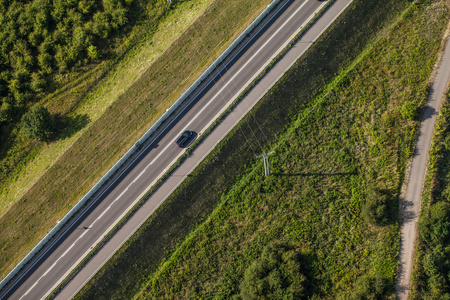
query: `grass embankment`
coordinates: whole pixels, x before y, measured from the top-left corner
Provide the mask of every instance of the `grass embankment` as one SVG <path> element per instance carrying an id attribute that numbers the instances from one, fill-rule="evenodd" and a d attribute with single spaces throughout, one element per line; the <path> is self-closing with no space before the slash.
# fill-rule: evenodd
<path id="1" fill-rule="evenodd" d="M 427 176 L 424 189 L 419 220 L 419 236 L 415 254 L 413 278 L 411 292 L 411 299 L 449 299 L 450 295 L 450 279 L 448 275 L 450 271 L 450 152 L 450 105 L 449 101 L 450 97 L 450 93 L 448 93 L 442 105 L 437 122 L 429 159 Z"/>
<path id="2" fill-rule="evenodd" d="M 401 113 L 404 103 L 408 101 L 417 107 L 426 99 L 428 87 L 427 82 L 435 57 L 447 12 L 421 5 L 413 6 L 391 30 L 372 31 L 397 21 L 398 13 L 410 5 L 407 1 L 357 1 L 332 29 L 309 51 L 261 101 L 253 111 L 193 173 L 124 247 L 106 265 L 83 290 L 77 298 L 131 298 L 142 287 L 138 295 L 151 298 L 228 298 L 238 294 L 245 271 L 260 255 L 268 244 L 287 244 L 301 252 L 306 294 L 327 297 L 339 295 L 346 299 L 353 293 L 366 293 L 377 284 L 383 287 L 384 295 L 392 295 L 397 266 L 398 243 L 397 200 L 406 162 L 411 153 L 417 121 L 404 119 Z M 380 227 L 368 225 L 361 219 L 361 208 L 364 204 L 368 187 L 374 185 L 389 196 L 388 224 Z M 262 163 L 253 161 L 254 156 L 268 149 L 276 150 L 270 158 L 273 176 L 262 177 Z M 381 39 L 365 47 L 376 35 Z M 322 87 L 325 94 L 317 93 Z"/>
<path id="3" fill-rule="evenodd" d="M 3 278 L 56 223 L 92 186 L 133 144 L 154 122 L 207 67 L 224 49 L 270 2 L 269 0 L 251 1 L 229 1 L 217 0 L 210 5 L 204 14 L 197 18 L 195 23 L 180 36 L 141 76 L 110 105 L 103 106 L 96 121 L 91 124 L 73 144 L 42 176 L 0 220 L 0 273 Z M 90 96 L 83 101 L 84 110 L 94 109 L 99 105 Z M 108 81 L 111 86 L 114 78 L 118 82 L 125 72 L 116 71 Z M 124 63 L 147 67 L 145 62 L 132 60 Z M 103 95 L 102 89 L 106 90 L 110 88 L 106 82 L 97 92 Z M 136 57 L 144 58 L 136 53 Z"/>

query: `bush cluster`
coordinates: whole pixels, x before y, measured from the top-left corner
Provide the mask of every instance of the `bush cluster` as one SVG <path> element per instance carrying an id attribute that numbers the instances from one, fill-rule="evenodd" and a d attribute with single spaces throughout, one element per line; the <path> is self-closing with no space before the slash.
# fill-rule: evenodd
<path id="1" fill-rule="evenodd" d="M 392 218 L 392 207 L 395 202 L 390 197 L 388 192 L 379 189 L 373 186 L 369 186 L 364 204 L 363 205 L 361 211 L 362 216 L 365 221 L 370 224 L 379 226 L 388 224 Z"/>
<path id="2" fill-rule="evenodd" d="M 245 272 L 244 278 L 241 284 L 241 288 L 240 295 L 243 300 L 257 299 L 300 299 L 305 298 L 305 285 L 306 277 L 303 273 L 301 262 L 301 255 L 298 250 L 289 248 L 281 245 L 269 245 L 263 250 L 262 255 L 251 264 Z"/>
<path id="3" fill-rule="evenodd" d="M 357 279 L 355 286 L 355 289 L 350 298 L 352 300 L 380 299 L 389 299 L 389 288 L 388 284 L 385 279 L 378 275 L 375 276 L 365 275 Z"/>
<path id="4" fill-rule="evenodd" d="M 28 137 L 40 141 L 48 141 L 54 131 L 54 120 L 47 109 L 41 105 L 37 105 L 25 114 L 24 114 L 22 118 L 21 123 Z"/>
<path id="5" fill-rule="evenodd" d="M 444 200 L 430 205 L 429 216 L 420 218 L 419 225 L 419 230 L 424 249 L 424 253 L 422 262 L 423 274 L 427 292 L 423 294 L 431 299 L 450 299 L 450 213 L 450 204 Z"/>

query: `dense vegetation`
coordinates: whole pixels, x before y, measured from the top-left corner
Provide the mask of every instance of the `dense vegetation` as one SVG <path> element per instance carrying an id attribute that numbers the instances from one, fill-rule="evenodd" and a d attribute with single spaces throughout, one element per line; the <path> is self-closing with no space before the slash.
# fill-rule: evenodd
<path id="1" fill-rule="evenodd" d="M 447 99 L 443 104 L 437 123 L 436 131 L 431 152 L 429 168 L 429 174 L 425 191 L 423 204 L 419 222 L 419 241 L 416 253 L 416 260 L 412 299 L 450 299 L 450 209 L 450 125 L 450 104 L 448 101 L 450 95 L 447 95 Z"/>
<path id="2" fill-rule="evenodd" d="M 302 256 L 300 249 L 296 249 L 285 245 L 268 245 L 262 252 L 261 256 L 252 263 L 245 271 L 244 277 L 241 283 L 240 291 L 240 295 L 244 300 L 259 299 L 300 299 L 306 295 L 308 287 L 308 280 L 303 274 L 305 267 L 302 263 Z"/>
<path id="3" fill-rule="evenodd" d="M 0 19 L 0 71 L 0 126 L 8 125 L 17 120 L 20 110 L 35 102 L 38 95 L 53 88 L 52 82 L 56 74 L 66 73 L 76 66 L 80 66 L 91 60 L 97 59 L 102 51 L 108 44 L 108 39 L 114 31 L 121 29 L 128 21 L 130 0 L 103 0 L 63 1 L 35 0 L 33 1 L 0 1 L 0 8 L 2 12 Z"/>
<path id="4" fill-rule="evenodd" d="M 281 276 L 282 259 L 275 259 L 273 280 L 261 273 L 257 276 L 249 275 L 251 269 L 267 263 L 267 250 L 270 245 L 284 245 L 298 254 L 295 270 L 302 280 L 293 286 L 305 287 L 303 297 L 370 299 L 393 297 L 393 287 L 396 274 L 399 237 L 397 216 L 398 196 L 405 166 L 416 136 L 416 111 L 427 97 L 428 79 L 448 16 L 448 9 L 439 2 L 431 5 L 424 3 L 414 4 L 399 20 L 397 13 L 410 5 L 405 1 L 355 1 L 340 21 L 287 74 L 283 79 L 260 103 L 250 116 L 243 121 L 144 226 L 94 278 L 78 298 L 129 298 L 133 296 L 145 298 L 244 298 L 249 283 L 258 281 L 267 288 L 293 285 L 288 276 Z M 262 162 L 254 163 L 253 157 L 268 148 L 270 142 L 276 154 L 270 157 L 272 176 L 262 177 Z M 379 40 L 366 47 L 375 33 L 372 28 L 382 28 L 393 22 L 391 30 L 378 33 Z M 251 133 L 250 128 L 260 127 L 264 130 Z M 375 215 L 363 207 L 375 207 Z M 337 73 L 336 79 L 324 89 L 323 83 L 332 81 Z M 290 290 L 281 288 L 280 293 Z M 375 199 L 381 195 L 382 201 Z"/>

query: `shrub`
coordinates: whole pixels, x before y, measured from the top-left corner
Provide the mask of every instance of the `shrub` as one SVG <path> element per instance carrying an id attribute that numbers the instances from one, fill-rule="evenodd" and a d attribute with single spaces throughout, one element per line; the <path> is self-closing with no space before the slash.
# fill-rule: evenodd
<path id="1" fill-rule="evenodd" d="M 45 107 L 41 105 L 38 105 L 34 107 L 22 117 L 21 123 L 28 137 L 40 141 L 44 141 L 49 140 L 54 130 L 54 122 L 53 118 Z"/>
<path id="2" fill-rule="evenodd" d="M 359 278 L 358 279 L 355 284 L 356 285 L 353 293 L 350 298 L 353 299 L 383 299 L 387 298 L 388 290 L 386 281 L 378 275 L 372 276 L 365 275 Z"/>
<path id="3" fill-rule="evenodd" d="M 417 105 L 414 103 L 410 101 L 406 101 L 401 108 L 400 112 L 401 112 L 402 117 L 405 119 L 413 120 L 416 118 L 417 112 Z"/>
<path id="4" fill-rule="evenodd" d="M 446 150 L 450 150 L 450 134 L 446 136 L 444 140 L 444 146 Z"/>
<path id="5" fill-rule="evenodd" d="M 289 249 L 283 246 L 277 245 L 270 245 L 263 250 L 261 257 L 254 261 L 251 265 L 245 272 L 244 279 L 241 283 L 241 290 L 240 294 L 243 299 L 300 299 L 305 297 L 305 290 L 304 285 L 306 278 L 302 272 L 302 268 L 300 261 L 301 255 L 298 250 L 293 249 Z"/>
<path id="6" fill-rule="evenodd" d="M 362 218 L 368 223 L 372 225 L 386 225 L 389 221 L 391 216 L 389 204 L 390 197 L 386 191 L 382 191 L 374 187 L 370 186 L 367 191 L 366 200 L 362 207 L 361 214 L 362 212 Z"/>
<path id="7" fill-rule="evenodd" d="M 442 201 L 435 204 L 431 205 L 430 210 L 430 214 L 429 218 L 421 218 L 419 222 L 419 230 L 422 238 L 425 243 L 430 247 L 434 247 L 438 245 L 442 245 L 449 241 L 450 234 L 450 204 Z"/>

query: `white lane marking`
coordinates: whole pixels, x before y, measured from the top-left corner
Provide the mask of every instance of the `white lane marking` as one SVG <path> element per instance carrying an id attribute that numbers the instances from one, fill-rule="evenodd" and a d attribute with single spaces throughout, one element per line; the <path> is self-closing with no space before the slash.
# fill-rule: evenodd
<path id="1" fill-rule="evenodd" d="M 167 149 L 169 147 L 173 145 L 170 142 L 154 159 L 149 163 L 150 164 L 146 166 L 148 167 L 154 163 Z"/>
<path id="2" fill-rule="evenodd" d="M 108 208 L 103 211 L 96 220 L 96 221 L 101 219 L 110 208 L 109 206 Z"/>
<path id="3" fill-rule="evenodd" d="M 212 102 L 222 93 L 224 89 L 228 87 L 229 84 L 233 82 L 236 77 L 240 74 L 242 70 L 246 68 L 247 66 L 265 47 L 283 28 L 308 2 L 310 0 L 307 0 L 281 25 L 278 29 L 254 54 L 235 74 L 212 98 L 191 120 L 181 131 L 185 131 Z M 172 144 L 170 142 L 150 163 L 147 167 L 153 164 Z"/>
<path id="4" fill-rule="evenodd" d="M 75 243 L 73 243 L 63 254 L 61 257 L 61 258 L 65 256 L 70 250 L 71 249 L 75 246 Z"/>
<path id="5" fill-rule="evenodd" d="M 92 228 L 95 223 L 111 208 L 112 202 L 111 204 L 108 208 L 104 210 L 100 216 L 90 225 L 88 229 L 84 230 L 84 231 L 66 251 L 53 263 L 51 267 L 47 269 L 47 270 L 23 295 L 19 300 L 20 300 L 27 296 L 30 292 L 38 283 L 41 279 L 49 273 L 64 256 L 70 251 L 81 238 L 83 238 L 90 228 Z M 113 201 L 113 203 L 119 200 L 125 193 L 128 189 L 128 188 L 131 184 Z"/>
<path id="6" fill-rule="evenodd" d="M 39 280 L 36 281 L 32 286 L 19 300 L 23 299 L 24 297 L 28 295 L 28 294 L 38 283 L 41 278 L 42 278 L 42 275 L 40 279 L 39 277 Z"/>
<path id="7" fill-rule="evenodd" d="M 133 181 L 132 183 L 134 183 L 145 173 L 147 168 L 145 168 Z"/>
<path id="8" fill-rule="evenodd" d="M 47 275 L 53 268 L 57 263 L 61 257 L 56 261 L 52 264 L 52 265 L 42 276 L 39 280 L 43 277 Z"/>

